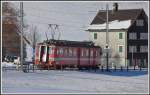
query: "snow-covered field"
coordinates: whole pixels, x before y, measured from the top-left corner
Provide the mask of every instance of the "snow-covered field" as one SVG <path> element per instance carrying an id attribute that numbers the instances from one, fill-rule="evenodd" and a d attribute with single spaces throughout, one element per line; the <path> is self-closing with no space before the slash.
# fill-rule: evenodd
<path id="1" fill-rule="evenodd" d="M 106 72 L 96 71 L 98 72 L 90 71 L 66 71 L 68 70 L 62 71 L 57 70 L 43 71 L 37 71 L 28 73 L 24 73 L 20 71 L 10 70 L 6 71 L 2 71 L 2 92 L 5 93 L 148 93 L 148 75 L 147 71 L 132 71 L 126 72 L 128 71 L 120 72 L 122 71 L 112 72 Z"/>

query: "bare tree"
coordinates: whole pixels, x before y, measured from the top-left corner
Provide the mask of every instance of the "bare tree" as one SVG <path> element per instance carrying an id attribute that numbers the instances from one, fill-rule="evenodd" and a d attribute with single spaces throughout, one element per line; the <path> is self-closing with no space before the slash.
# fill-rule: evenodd
<path id="1" fill-rule="evenodd" d="M 26 31 L 26 36 L 30 42 L 30 44 L 33 49 L 33 60 L 34 58 L 35 48 L 37 43 L 40 41 L 40 36 L 38 31 L 37 26 L 31 25 L 31 27 L 27 33 Z"/>

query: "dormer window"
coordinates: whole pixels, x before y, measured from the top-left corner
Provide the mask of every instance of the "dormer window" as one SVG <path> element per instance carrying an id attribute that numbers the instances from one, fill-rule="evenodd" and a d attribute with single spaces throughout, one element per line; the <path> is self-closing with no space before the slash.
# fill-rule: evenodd
<path id="1" fill-rule="evenodd" d="M 136 19 L 136 26 L 144 26 L 144 21 L 142 19 L 138 19 L 137 21 Z"/>

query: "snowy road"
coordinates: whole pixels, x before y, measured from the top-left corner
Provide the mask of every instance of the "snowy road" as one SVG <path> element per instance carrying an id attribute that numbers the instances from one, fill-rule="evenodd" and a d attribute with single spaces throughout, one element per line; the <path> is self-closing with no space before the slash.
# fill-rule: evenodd
<path id="1" fill-rule="evenodd" d="M 49 71 L 37 71 L 33 73 L 32 72 L 28 73 L 25 73 L 17 71 L 7 71 L 2 73 L 2 89 L 3 93 L 148 93 L 148 76 L 147 71 L 133 71 L 125 72 L 127 71 L 121 72 L 120 71 L 114 72 L 105 72 L 97 71 L 96 73 L 93 71 L 57 71 L 51 70 Z"/>

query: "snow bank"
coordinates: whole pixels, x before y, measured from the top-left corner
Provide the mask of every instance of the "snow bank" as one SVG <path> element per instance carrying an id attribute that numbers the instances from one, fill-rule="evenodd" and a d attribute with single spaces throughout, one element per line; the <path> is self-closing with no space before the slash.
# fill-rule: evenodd
<path id="1" fill-rule="evenodd" d="M 3 67 L 15 67 L 17 66 L 13 63 L 9 62 L 10 63 L 6 62 L 2 62 L 1 65 Z"/>
<path id="2" fill-rule="evenodd" d="M 113 20 L 115 21 L 109 22 L 109 29 L 127 29 L 131 24 L 131 20 L 127 20 L 123 21 Z M 106 29 L 106 23 L 102 24 L 94 24 L 90 25 L 87 29 Z"/>

